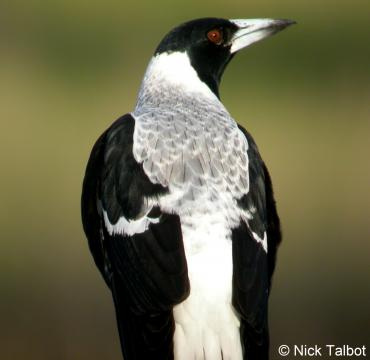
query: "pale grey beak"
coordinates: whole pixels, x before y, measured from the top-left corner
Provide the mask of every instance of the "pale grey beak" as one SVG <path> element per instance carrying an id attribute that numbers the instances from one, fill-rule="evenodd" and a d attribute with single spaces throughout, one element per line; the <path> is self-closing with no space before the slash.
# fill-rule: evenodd
<path id="1" fill-rule="evenodd" d="M 230 52 L 234 53 L 252 44 L 261 40 L 282 30 L 291 25 L 297 22 L 290 20 L 259 19 L 233 19 L 229 21 L 234 23 L 238 28 L 231 39 L 230 43 L 231 45 Z"/>

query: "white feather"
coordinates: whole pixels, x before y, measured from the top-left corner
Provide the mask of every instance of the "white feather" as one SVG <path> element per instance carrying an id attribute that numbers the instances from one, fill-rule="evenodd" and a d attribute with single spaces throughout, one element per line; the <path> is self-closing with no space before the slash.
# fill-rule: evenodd
<path id="1" fill-rule="evenodd" d="M 254 238 L 257 242 L 261 244 L 266 253 L 268 252 L 268 248 L 267 237 L 266 231 L 264 232 L 263 237 L 264 238 L 259 237 L 256 233 L 252 231 L 252 234 Z"/>
<path id="2" fill-rule="evenodd" d="M 128 220 L 122 215 L 115 224 L 111 224 L 108 217 L 107 212 L 103 209 L 104 222 L 107 230 L 110 235 L 124 235 L 131 236 L 135 234 L 142 233 L 146 231 L 151 223 L 159 223 L 159 218 L 150 218 L 146 216 L 146 215 L 136 220 Z"/>
<path id="3" fill-rule="evenodd" d="M 230 237 L 230 232 L 222 219 L 222 213 L 215 213 L 198 217 L 190 216 L 184 221 L 188 223 L 183 228 L 184 243 L 187 259 L 189 279 L 191 286 L 191 294 L 185 301 L 174 308 L 174 317 L 176 325 L 174 340 L 175 360 L 199 359 L 205 359 L 218 360 L 225 359 L 242 360 L 242 355 L 239 329 L 240 323 L 231 305 L 232 285 L 232 245 Z"/>
<path id="4" fill-rule="evenodd" d="M 158 84 L 164 87 L 166 83 L 171 85 L 171 86 L 179 91 L 186 91 L 191 94 L 195 93 L 199 93 L 209 98 L 217 98 L 206 84 L 199 79 L 197 73 L 191 65 L 190 60 L 186 52 L 180 52 L 176 52 L 166 53 L 162 53 L 153 57 L 151 60 L 145 73 L 142 86 L 139 92 L 139 99 L 143 92 L 149 90 L 154 84 Z"/>
<path id="5" fill-rule="evenodd" d="M 180 218 L 191 290 L 188 298 L 173 309 L 176 326 L 174 340 L 175 360 L 199 359 L 222 359 L 242 360 L 242 352 L 239 329 L 240 323 L 232 305 L 232 251 L 231 232 L 244 218 L 247 223 L 253 214 L 244 211 L 237 206 L 237 200 L 249 191 L 248 155 L 248 141 L 223 105 L 206 84 L 201 81 L 191 65 L 187 53 L 176 53 L 156 55 L 150 63 L 140 90 L 136 107 L 132 115 L 135 119 L 133 153 L 136 160 L 143 164 L 144 172 L 153 183 L 158 183 L 168 188 L 169 193 L 152 202 L 166 212 L 178 214 Z M 148 226 L 147 220 L 141 218 L 140 232 Z M 133 231 L 134 225 L 129 228 L 126 219 L 124 231 Z"/>

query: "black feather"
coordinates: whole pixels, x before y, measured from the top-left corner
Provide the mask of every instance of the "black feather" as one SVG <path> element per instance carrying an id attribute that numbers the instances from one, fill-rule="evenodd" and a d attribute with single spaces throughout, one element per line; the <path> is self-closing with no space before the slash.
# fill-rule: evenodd
<path id="1" fill-rule="evenodd" d="M 257 147 L 251 135 L 243 128 L 238 126 L 248 140 L 249 176 L 250 183 L 249 192 L 238 201 L 238 205 L 248 211 L 253 208 L 255 210 L 252 214 L 253 218 L 246 223 L 242 221 L 238 227 L 232 231 L 233 251 L 233 304 L 241 319 L 241 340 L 245 358 L 249 360 L 267 360 L 269 355 L 268 314 L 268 299 L 271 286 L 271 280 L 275 265 L 277 248 L 281 241 L 280 224 L 273 195 L 271 180 L 266 167 L 260 155 Z M 252 231 L 262 238 L 265 231 L 267 235 L 267 254 L 262 245 L 254 240 Z"/>
<path id="2" fill-rule="evenodd" d="M 136 359 L 173 359 L 173 335 L 175 327 L 172 311 L 173 306 L 184 300 L 188 295 L 190 290 L 183 244 L 180 220 L 178 216 L 161 212 L 159 208 L 153 208 L 148 215 L 159 219 L 158 224 L 151 224 L 146 231 L 132 236 L 123 235 L 110 235 L 103 224 L 102 209 L 106 211 L 110 222 L 115 224 L 122 215 L 128 220 L 140 217 L 145 197 L 157 197 L 167 193 L 167 189 L 160 185 L 151 183 L 145 174 L 141 165 L 136 162 L 132 153 L 134 121 L 131 115 L 125 115 L 116 121 L 98 140 L 93 149 L 87 166 L 82 193 L 82 218 L 85 232 L 88 238 L 89 246 L 97 266 L 111 290 L 114 301 L 123 355 L 125 360 Z"/>

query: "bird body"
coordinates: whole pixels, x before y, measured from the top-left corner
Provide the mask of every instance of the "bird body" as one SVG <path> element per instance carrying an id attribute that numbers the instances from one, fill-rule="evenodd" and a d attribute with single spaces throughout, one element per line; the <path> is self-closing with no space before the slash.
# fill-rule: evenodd
<path id="1" fill-rule="evenodd" d="M 267 302 L 277 245 L 280 241 L 279 221 L 276 211 L 269 175 L 251 136 L 236 123 L 219 99 L 218 84 L 224 68 L 231 57 L 241 47 L 238 32 L 245 22 L 216 19 L 203 19 L 184 24 L 169 33 L 158 47 L 145 74 L 134 111 L 117 120 L 97 141 L 90 157 L 83 186 L 82 203 L 83 224 L 94 259 L 113 295 L 124 359 L 213 359 L 268 359 Z M 208 69 L 203 69 L 209 55 L 215 56 Z M 256 41 L 258 32 L 253 30 L 252 35 Z"/>
<path id="2" fill-rule="evenodd" d="M 228 346 L 228 351 L 240 350 L 239 327 L 239 321 L 232 308 L 231 302 L 232 286 L 232 260 L 231 229 L 237 226 L 240 216 L 248 217 L 241 208 L 235 207 L 234 201 L 248 191 L 248 160 L 245 156 L 248 144 L 237 125 L 218 98 L 205 84 L 200 81 L 186 54 L 162 54 L 153 59 L 146 74 L 136 109 L 132 115 L 135 120 L 135 128 L 133 152 L 136 161 L 143 164 L 144 170 L 150 181 L 169 188 L 169 193 L 153 202 L 151 206 L 157 206 L 169 213 L 177 213 L 180 217 L 191 291 L 190 295 L 185 301 L 174 308 L 176 327 L 174 346 L 179 359 L 188 359 L 193 357 L 192 350 L 199 356 L 205 352 L 212 359 L 217 359 L 216 353 L 220 356 L 220 340 Z M 241 359 L 241 351 L 238 356 L 232 358 Z M 187 353 L 181 349 L 187 349 Z"/>

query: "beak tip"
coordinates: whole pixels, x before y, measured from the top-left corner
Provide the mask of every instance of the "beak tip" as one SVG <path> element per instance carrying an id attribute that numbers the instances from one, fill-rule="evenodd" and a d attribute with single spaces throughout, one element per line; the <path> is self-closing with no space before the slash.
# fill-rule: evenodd
<path id="1" fill-rule="evenodd" d="M 294 20 L 286 19 L 285 19 L 278 20 L 279 24 L 278 25 L 285 28 L 286 27 L 297 24 L 298 23 Z"/>

